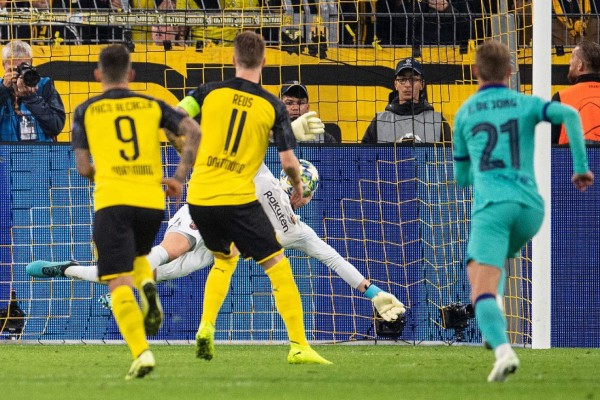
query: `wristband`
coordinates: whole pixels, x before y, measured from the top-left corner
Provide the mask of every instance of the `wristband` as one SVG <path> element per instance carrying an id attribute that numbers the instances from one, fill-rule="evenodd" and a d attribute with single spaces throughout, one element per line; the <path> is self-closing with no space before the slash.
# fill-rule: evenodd
<path id="1" fill-rule="evenodd" d="M 372 299 L 379 293 L 383 291 L 375 285 L 371 284 L 366 290 L 364 293 L 365 296 L 370 299 Z"/>

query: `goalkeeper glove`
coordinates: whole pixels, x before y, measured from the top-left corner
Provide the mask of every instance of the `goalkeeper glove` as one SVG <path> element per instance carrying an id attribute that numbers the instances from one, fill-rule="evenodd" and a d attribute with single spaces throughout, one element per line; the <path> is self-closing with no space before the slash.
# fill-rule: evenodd
<path id="1" fill-rule="evenodd" d="M 315 139 L 316 135 L 323 134 L 324 132 L 324 125 L 321 120 L 321 119 L 317 117 L 315 110 L 304 114 L 291 123 L 294 135 L 299 142 L 306 141 L 310 141 Z"/>
<path id="2" fill-rule="evenodd" d="M 399 301 L 395 296 L 387 292 L 381 291 L 374 297 L 371 300 L 376 309 L 379 314 L 385 321 L 389 322 L 393 322 L 399 317 L 404 315 L 406 310 L 404 304 Z"/>

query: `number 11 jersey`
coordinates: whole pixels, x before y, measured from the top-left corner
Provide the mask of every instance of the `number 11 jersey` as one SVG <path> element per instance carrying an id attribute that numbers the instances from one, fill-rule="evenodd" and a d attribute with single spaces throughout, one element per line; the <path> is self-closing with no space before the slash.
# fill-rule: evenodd
<path id="1" fill-rule="evenodd" d="M 199 115 L 202 134 L 202 138 L 188 189 L 187 200 L 189 204 L 204 206 L 241 205 L 257 200 L 253 179 L 263 162 L 271 133 L 279 151 L 295 149 L 296 143 L 291 127 L 289 116 L 284 104 L 275 96 L 263 89 L 260 85 L 241 78 L 234 78 L 221 82 L 213 82 L 201 85 L 180 102 L 178 106 L 183 109 L 193 118 Z"/>

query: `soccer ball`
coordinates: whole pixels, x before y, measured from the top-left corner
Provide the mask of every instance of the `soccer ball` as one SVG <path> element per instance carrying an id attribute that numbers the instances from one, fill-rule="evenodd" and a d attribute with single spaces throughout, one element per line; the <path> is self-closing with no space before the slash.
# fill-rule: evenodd
<path id="1" fill-rule="evenodd" d="M 306 160 L 300 159 L 301 173 L 301 178 L 303 186 L 303 197 L 307 197 L 316 191 L 319 181 L 319 175 L 318 171 L 314 165 L 310 162 Z M 287 175 L 283 169 L 280 174 L 280 184 L 284 191 L 290 196 L 292 191 L 292 186 Z"/>

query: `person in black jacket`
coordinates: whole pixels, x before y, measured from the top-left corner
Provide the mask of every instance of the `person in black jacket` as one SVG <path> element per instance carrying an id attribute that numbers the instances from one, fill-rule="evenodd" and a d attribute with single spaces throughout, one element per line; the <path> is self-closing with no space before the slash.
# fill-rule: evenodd
<path id="1" fill-rule="evenodd" d="M 475 19 L 480 19 L 481 8 L 479 0 L 377 0 L 376 36 L 380 40 L 380 44 L 413 45 L 466 45 L 469 39 L 474 38 Z"/>
<path id="2" fill-rule="evenodd" d="M 383 112 L 377 113 L 367 129 L 362 139 L 362 143 L 388 143 L 408 141 L 413 141 L 420 143 L 449 142 L 451 138 L 451 127 L 440 112 L 435 111 L 433 107 L 426 99 L 425 85 L 422 64 L 413 58 L 407 58 L 398 63 L 395 72 L 394 86 L 396 90 L 395 95 Z"/>

